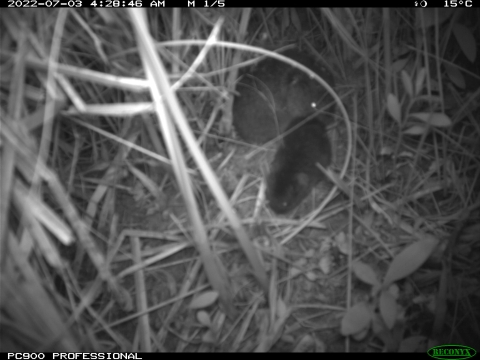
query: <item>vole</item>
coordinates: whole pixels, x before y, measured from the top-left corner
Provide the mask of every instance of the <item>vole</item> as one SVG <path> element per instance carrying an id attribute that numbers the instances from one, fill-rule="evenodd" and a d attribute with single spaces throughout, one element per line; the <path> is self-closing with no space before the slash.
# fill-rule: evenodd
<path id="1" fill-rule="evenodd" d="M 303 117 L 293 120 L 288 126 L 273 161 L 267 180 L 266 198 L 271 209 L 278 214 L 286 213 L 294 209 L 310 192 L 314 186 L 324 179 L 324 173 L 314 165 L 318 162 L 325 168 L 331 164 L 332 151 L 329 139 L 327 135 L 325 124 L 317 117 L 305 122 Z"/>
<path id="2" fill-rule="evenodd" d="M 281 61 L 271 58 L 267 58 L 243 73 L 236 87 L 237 95 L 234 100 L 232 112 L 233 116 L 233 124 L 239 136 L 247 142 L 257 144 L 264 144 L 283 133 L 292 119 L 304 117 L 313 113 L 320 103 L 325 103 L 331 99 L 323 87 L 303 72 Z M 301 63 L 317 73 L 333 86 L 333 77 L 316 63 L 314 59 L 308 55 L 297 50 L 289 50 L 282 54 Z"/>

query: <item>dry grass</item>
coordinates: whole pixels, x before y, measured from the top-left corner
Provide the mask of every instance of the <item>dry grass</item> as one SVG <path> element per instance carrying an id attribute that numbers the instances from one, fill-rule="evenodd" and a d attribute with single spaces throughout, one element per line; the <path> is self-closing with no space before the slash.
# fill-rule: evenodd
<path id="1" fill-rule="evenodd" d="M 379 351 L 423 351 L 437 344 L 454 343 L 480 348 L 480 221 L 480 130 L 478 38 L 478 10 L 447 12 L 382 9 L 255 9 L 127 11 L 4 10 L 0 15 L 1 158 L 0 245 L 1 288 L 0 351 Z M 248 57 L 246 44 L 275 49 L 302 40 L 302 45 L 316 51 L 337 80 L 336 90 L 348 113 L 340 111 L 329 132 L 336 153 L 330 185 L 323 184 L 292 214 L 278 218 L 264 203 L 264 177 L 273 153 L 271 148 L 258 148 L 236 141 L 231 129 L 231 101 L 238 69 Z"/>

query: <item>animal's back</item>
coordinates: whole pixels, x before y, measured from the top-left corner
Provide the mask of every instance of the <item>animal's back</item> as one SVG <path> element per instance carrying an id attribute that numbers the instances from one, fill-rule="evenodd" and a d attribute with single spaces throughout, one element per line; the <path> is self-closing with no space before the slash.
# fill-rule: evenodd
<path id="1" fill-rule="evenodd" d="M 233 109 L 233 123 L 237 132 L 241 138 L 250 143 L 262 144 L 278 136 L 284 132 L 292 119 L 311 115 L 315 110 L 315 105 L 326 101 L 327 96 L 325 89 L 303 72 L 285 63 L 272 58 L 268 58 L 260 62 L 254 67 L 243 74 L 235 89 L 238 93 L 234 100 Z M 283 54 L 308 67 L 326 79 L 332 85 L 334 80 L 309 56 L 292 49 Z"/>

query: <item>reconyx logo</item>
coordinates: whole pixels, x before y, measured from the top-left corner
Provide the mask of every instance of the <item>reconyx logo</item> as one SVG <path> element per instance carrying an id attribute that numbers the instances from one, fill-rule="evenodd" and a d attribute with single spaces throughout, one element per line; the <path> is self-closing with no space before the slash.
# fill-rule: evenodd
<path id="1" fill-rule="evenodd" d="M 438 346 L 430 348 L 427 352 L 432 358 L 443 360 L 445 359 L 452 360 L 468 359 L 476 355 L 476 350 L 470 347 L 461 345 L 441 345 L 443 346 Z"/>

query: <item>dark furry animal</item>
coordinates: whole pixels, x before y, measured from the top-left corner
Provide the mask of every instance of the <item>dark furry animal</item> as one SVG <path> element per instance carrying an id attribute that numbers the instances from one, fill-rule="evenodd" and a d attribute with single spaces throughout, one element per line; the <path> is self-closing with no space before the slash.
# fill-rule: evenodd
<path id="1" fill-rule="evenodd" d="M 288 127 L 271 166 L 271 170 L 267 178 L 267 186 L 266 195 L 270 208 L 279 214 L 286 213 L 294 209 L 311 191 L 314 186 L 324 179 L 324 173 L 315 166 L 318 161 L 325 169 L 330 165 L 332 156 L 331 146 L 324 123 L 317 118 L 304 122 L 303 118 L 293 119 Z"/>

